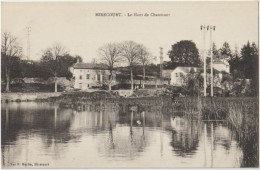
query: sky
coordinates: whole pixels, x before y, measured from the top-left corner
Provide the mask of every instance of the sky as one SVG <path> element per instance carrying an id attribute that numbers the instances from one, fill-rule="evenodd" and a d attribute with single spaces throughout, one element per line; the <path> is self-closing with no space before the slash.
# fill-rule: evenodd
<path id="1" fill-rule="evenodd" d="M 226 2 L 222 1 L 202 2 L 204 1 L 182 2 L 178 2 L 2 2 L 1 21 L 1 26 L 2 32 L 6 31 L 18 37 L 19 42 L 22 46 L 24 51 L 24 56 L 27 56 L 27 32 L 26 27 L 31 26 L 30 41 L 31 60 L 39 60 L 43 50 L 51 46 L 55 43 L 59 43 L 65 46 L 71 55 L 80 55 L 84 62 L 91 62 L 94 58 L 98 61 L 98 48 L 107 43 L 116 42 L 121 42 L 129 40 L 142 44 L 150 49 L 151 53 L 157 57 L 157 63 L 159 60 L 159 48 L 163 46 L 163 54 L 164 60 L 168 61 L 169 58 L 167 54 L 173 44 L 182 40 L 191 40 L 196 43 L 198 49 L 201 50 L 203 46 L 203 34 L 200 29 L 200 25 L 215 25 L 217 30 L 213 32 L 213 40 L 219 49 L 226 40 L 230 44 L 232 49 L 236 46 L 240 49 L 248 41 L 258 43 L 258 1 L 232 1 Z M 121 17 L 107 17 L 96 16 L 96 13 L 121 13 Z M 206 48 L 209 48 L 209 30 L 206 34 Z M 168 16 L 151 16 L 150 13 L 165 14 Z M 134 13 L 143 14 L 147 13 L 150 16 L 133 16 Z M 128 17 L 128 13 L 133 15 Z"/>

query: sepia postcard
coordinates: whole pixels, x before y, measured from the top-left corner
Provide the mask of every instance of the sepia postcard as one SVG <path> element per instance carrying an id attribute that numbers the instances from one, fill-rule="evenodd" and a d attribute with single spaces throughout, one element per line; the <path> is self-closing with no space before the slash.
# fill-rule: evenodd
<path id="1" fill-rule="evenodd" d="M 35 1 L 13 2 L 1 1 L 1 167 L 7 169 L 21 168 L 25 169 L 134 168 L 259 168 L 259 1 L 106 1 L 100 2 L 80 1 L 40 2 Z"/>

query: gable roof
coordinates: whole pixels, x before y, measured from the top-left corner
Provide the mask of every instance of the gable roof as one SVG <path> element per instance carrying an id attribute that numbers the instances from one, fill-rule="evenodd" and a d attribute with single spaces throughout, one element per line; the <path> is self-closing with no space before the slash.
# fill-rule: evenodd
<path id="1" fill-rule="evenodd" d="M 229 63 L 227 59 L 222 59 L 218 58 L 213 60 L 213 64 L 218 64 L 229 65 Z"/>
<path id="2" fill-rule="evenodd" d="M 107 65 L 101 64 L 86 63 L 77 62 L 73 67 L 75 69 L 96 69 L 107 70 L 109 69 Z"/>

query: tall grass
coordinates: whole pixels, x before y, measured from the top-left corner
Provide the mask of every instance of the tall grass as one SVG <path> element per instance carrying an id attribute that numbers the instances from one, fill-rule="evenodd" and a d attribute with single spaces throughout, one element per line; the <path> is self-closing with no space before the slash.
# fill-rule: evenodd
<path id="1" fill-rule="evenodd" d="M 234 128 L 237 134 L 239 143 L 241 148 L 242 148 L 244 154 L 243 156 L 242 167 L 258 167 L 259 165 L 259 117 L 258 102 L 256 101 L 246 102 L 242 100 L 241 101 L 235 102 L 230 102 L 228 105 L 229 109 L 228 116 L 228 121 Z"/>
<path id="2" fill-rule="evenodd" d="M 237 129 L 240 131 L 245 128 L 242 126 L 246 125 L 245 122 L 244 106 L 240 101 L 239 103 L 235 102 L 231 102 L 229 103 L 228 104 L 228 117 L 227 117 L 229 122 Z"/>

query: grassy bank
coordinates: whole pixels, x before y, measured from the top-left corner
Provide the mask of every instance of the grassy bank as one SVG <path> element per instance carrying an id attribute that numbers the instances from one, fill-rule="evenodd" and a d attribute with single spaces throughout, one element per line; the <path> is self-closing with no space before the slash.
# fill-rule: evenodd
<path id="1" fill-rule="evenodd" d="M 11 84 L 10 87 L 10 91 L 12 92 L 27 93 L 32 92 L 30 93 L 45 92 L 53 92 L 55 91 L 55 87 L 54 83 L 47 84 L 37 83 L 22 83 L 20 84 Z M 59 85 L 58 84 L 58 88 L 57 86 L 59 92 L 64 91 L 65 88 Z M 6 91 L 5 90 L 5 86 L 3 84 L 1 87 L 2 92 Z"/>

